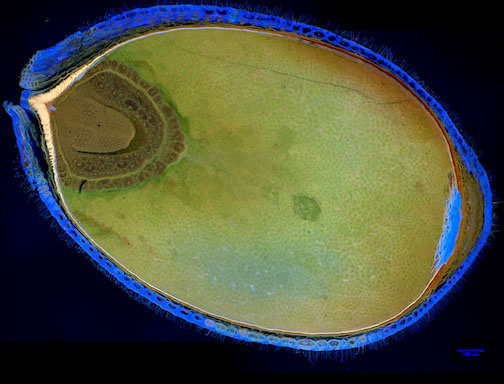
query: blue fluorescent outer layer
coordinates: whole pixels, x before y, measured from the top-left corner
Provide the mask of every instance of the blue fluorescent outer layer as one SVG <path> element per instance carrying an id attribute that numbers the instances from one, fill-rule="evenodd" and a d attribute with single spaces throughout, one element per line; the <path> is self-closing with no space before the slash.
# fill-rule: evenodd
<path id="1" fill-rule="evenodd" d="M 83 32 L 77 32 L 51 48 L 37 52 L 23 71 L 19 85 L 31 91 L 22 92 L 21 107 L 5 101 L 3 105 L 12 120 L 22 165 L 33 190 L 37 192 L 51 214 L 70 237 L 97 263 L 100 268 L 114 278 L 121 287 L 154 308 L 170 313 L 202 328 L 240 340 L 304 350 L 321 351 L 348 350 L 380 341 L 395 334 L 419 320 L 437 304 L 456 283 L 471 265 L 483 246 L 491 230 L 492 218 L 492 196 L 488 178 L 472 149 L 465 142 L 442 106 L 411 77 L 392 62 L 364 47 L 327 30 L 273 16 L 224 7 L 195 5 L 174 5 L 131 10 L 106 20 Z M 412 312 L 393 323 L 381 328 L 347 337 L 315 336 L 311 337 L 287 336 L 271 332 L 258 331 L 216 320 L 181 306 L 156 293 L 134 279 L 105 257 L 82 235 L 73 226 L 61 208 L 33 152 L 35 138 L 31 133 L 32 122 L 27 112 L 32 110 L 26 101 L 30 96 L 51 82 L 53 76 L 60 77 L 75 65 L 75 58 L 80 50 L 107 41 L 111 43 L 126 32 L 146 26 L 203 21 L 209 23 L 221 23 L 252 26 L 274 30 L 291 32 L 301 36 L 312 37 L 360 56 L 376 64 L 398 78 L 429 106 L 444 126 L 456 150 L 470 173 L 478 180 L 484 199 L 484 221 L 482 230 L 470 253 L 450 278 Z M 449 207 L 459 207 L 457 201 Z M 454 235 L 450 230 L 450 237 Z"/>

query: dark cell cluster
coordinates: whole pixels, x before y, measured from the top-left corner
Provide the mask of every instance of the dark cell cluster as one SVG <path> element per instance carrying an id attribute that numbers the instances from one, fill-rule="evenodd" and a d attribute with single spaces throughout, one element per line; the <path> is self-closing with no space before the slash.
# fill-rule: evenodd
<path id="1" fill-rule="evenodd" d="M 92 190 L 120 189 L 131 187 L 163 173 L 169 165 L 177 161 L 185 148 L 184 135 L 180 128 L 180 122 L 174 110 L 164 101 L 160 90 L 144 81 L 135 70 L 114 60 L 103 60 L 87 71 L 84 77 L 75 84 L 55 104 L 55 109 L 51 117 L 54 133 L 57 170 L 61 181 L 67 186 L 81 191 Z M 132 138 L 121 146 L 126 139 L 119 140 L 121 135 L 126 137 L 129 129 L 134 133 Z"/>

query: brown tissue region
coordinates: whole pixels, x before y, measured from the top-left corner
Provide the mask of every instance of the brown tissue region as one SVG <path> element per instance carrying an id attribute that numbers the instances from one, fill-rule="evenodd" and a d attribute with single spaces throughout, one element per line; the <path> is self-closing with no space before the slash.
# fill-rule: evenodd
<path id="1" fill-rule="evenodd" d="M 57 173 L 65 186 L 83 191 L 119 189 L 131 187 L 162 174 L 169 165 L 177 161 L 185 148 L 184 135 L 180 129 L 180 123 L 173 109 L 163 101 L 160 90 L 144 81 L 134 69 L 112 60 L 103 60 L 86 72 L 82 79 L 77 82 L 53 104 L 54 108 L 51 115 L 56 154 Z"/>

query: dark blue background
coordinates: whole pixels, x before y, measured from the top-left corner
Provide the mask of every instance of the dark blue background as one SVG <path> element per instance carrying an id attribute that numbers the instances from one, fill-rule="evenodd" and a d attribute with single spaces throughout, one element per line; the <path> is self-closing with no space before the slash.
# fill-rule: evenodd
<path id="1" fill-rule="evenodd" d="M 58 231 L 50 226 L 51 220 L 41 217 L 37 199 L 28 199 L 22 188 L 22 178 L 10 120 L 2 109 L 0 116 L 2 190 L 4 194 L 2 210 L 3 248 L 0 255 L 2 305 L 0 315 L 0 350 L 21 358 L 54 356 L 65 361 L 85 357 L 94 359 L 120 357 L 126 361 L 165 362 L 173 369 L 197 366 L 198 370 L 319 371 L 341 371 L 480 372 L 496 370 L 502 357 L 501 349 L 502 273 L 502 236 L 498 231 L 461 287 L 422 329 L 380 350 L 371 350 L 343 363 L 333 359 L 309 361 L 300 353 L 235 343 L 230 340 L 219 341 L 180 322 L 165 320 L 135 301 L 94 268 L 90 262 L 58 238 Z M 322 27 L 330 26 L 361 31 L 362 36 L 373 38 L 377 47 L 385 45 L 426 83 L 429 88 L 448 109 L 456 113 L 459 128 L 478 152 L 483 167 L 495 178 L 491 184 L 496 191 L 502 190 L 503 70 L 500 58 L 504 37 L 498 28 L 496 11 L 485 6 L 445 9 L 434 3 L 416 3 L 415 8 L 403 3 L 322 2 L 308 1 L 248 1 L 249 5 L 279 6 L 279 17 L 285 12 Z M 78 9 L 61 0 L 41 3 L 19 2 L 0 14 L 2 44 L 0 100 L 19 101 L 20 89 L 17 84 L 20 71 L 35 51 L 54 45 L 86 22 L 92 23 L 99 17 L 122 2 L 92 1 L 79 4 Z M 459 362 L 452 357 L 453 345 L 467 339 L 485 345 L 492 353 L 485 362 Z"/>

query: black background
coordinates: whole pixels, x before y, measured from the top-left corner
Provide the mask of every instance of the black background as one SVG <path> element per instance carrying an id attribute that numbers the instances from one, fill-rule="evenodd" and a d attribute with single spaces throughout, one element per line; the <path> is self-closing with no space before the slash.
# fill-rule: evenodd
<path id="1" fill-rule="evenodd" d="M 185 371 L 194 367 L 199 371 L 326 371 L 477 372 L 497 371 L 501 360 L 502 264 L 502 236 L 497 225 L 494 238 L 481 255 L 461 286 L 426 325 L 379 350 L 368 350 L 342 362 L 334 357 L 314 360 L 301 353 L 234 342 L 229 339 L 219 340 L 178 321 L 164 319 L 133 300 L 92 266 L 91 262 L 66 245 L 58 236 L 58 231 L 50 226 L 51 220 L 40 215 L 39 202 L 24 193 L 17 151 L 9 117 L 1 110 L 0 115 L 2 190 L 5 195 L 2 201 L 3 248 L 0 252 L 2 305 L 0 315 L 0 350 L 19 360 L 38 360 L 47 358 L 67 362 L 83 359 L 106 363 L 118 357 L 123 362 L 153 364 L 153 369 Z M 357 31 L 363 36 L 373 39 L 375 48 L 385 45 L 404 61 L 406 70 L 414 71 L 456 118 L 460 130 L 478 152 L 481 163 L 491 176 L 493 192 L 501 193 L 502 179 L 503 79 L 501 54 L 504 38 L 499 26 L 497 10 L 484 3 L 446 7 L 439 2 L 410 4 L 402 2 L 326 2 L 314 1 L 247 1 L 248 6 L 262 5 L 277 9 L 277 16 L 288 14 L 314 25 Z M 12 3 L 0 12 L 1 76 L 0 101 L 7 100 L 18 103 L 21 90 L 17 84 L 21 69 L 35 51 L 52 46 L 87 22 L 91 24 L 111 9 L 121 10 L 122 2 L 110 1 L 66 2 L 58 1 Z M 466 340 L 485 346 L 490 354 L 484 361 L 457 361 L 452 354 L 452 349 Z"/>

